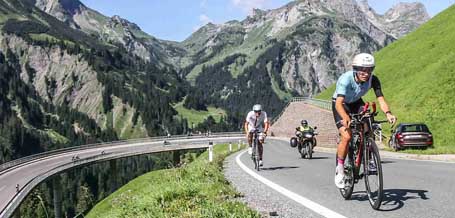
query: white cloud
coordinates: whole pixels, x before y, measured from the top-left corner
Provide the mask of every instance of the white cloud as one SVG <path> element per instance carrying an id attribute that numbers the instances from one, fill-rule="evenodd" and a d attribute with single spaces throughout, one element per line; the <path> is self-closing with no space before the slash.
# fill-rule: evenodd
<path id="1" fill-rule="evenodd" d="M 231 0 L 232 4 L 237 7 L 243 10 L 244 12 L 251 13 L 252 9 L 256 8 L 263 9 L 265 8 L 268 2 L 268 0 Z"/>
<path id="2" fill-rule="evenodd" d="M 199 18 L 200 24 L 194 27 L 193 28 L 194 33 L 196 31 L 200 28 L 208 23 L 214 23 L 212 19 L 205 14 L 201 14 L 200 16 L 199 14 Z"/>
<path id="3" fill-rule="evenodd" d="M 201 21 L 202 25 L 204 25 L 210 22 L 214 23 L 212 22 L 214 21 L 207 16 L 208 15 L 202 14 L 199 16 L 199 20 Z"/>
<path id="4" fill-rule="evenodd" d="M 208 8 L 207 7 L 207 1 L 209 0 L 201 0 L 200 3 L 200 7 L 204 9 Z"/>

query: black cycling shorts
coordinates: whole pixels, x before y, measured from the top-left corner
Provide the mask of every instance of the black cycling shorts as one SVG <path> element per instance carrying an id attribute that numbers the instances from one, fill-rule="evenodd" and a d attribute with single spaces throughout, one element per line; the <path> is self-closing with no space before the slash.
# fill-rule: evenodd
<path id="1" fill-rule="evenodd" d="M 365 104 L 363 100 L 361 99 L 349 104 L 343 103 L 344 108 L 348 114 L 353 113 L 360 113 L 362 109 L 362 108 Z M 338 129 L 342 127 L 343 126 L 341 122 L 342 119 L 340 115 L 336 110 L 335 103 L 336 105 L 336 100 L 334 99 L 332 99 L 332 110 L 335 122 L 336 125 Z"/>

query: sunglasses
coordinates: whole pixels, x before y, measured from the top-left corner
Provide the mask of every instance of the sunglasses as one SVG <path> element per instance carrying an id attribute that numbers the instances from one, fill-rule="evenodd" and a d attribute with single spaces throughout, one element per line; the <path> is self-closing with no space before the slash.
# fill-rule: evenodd
<path id="1" fill-rule="evenodd" d="M 261 111 L 254 111 L 255 113 L 259 113 L 260 115 Z"/>
<path id="2" fill-rule="evenodd" d="M 375 67 L 355 67 L 354 70 L 360 72 L 370 74 L 373 72 L 374 68 Z"/>

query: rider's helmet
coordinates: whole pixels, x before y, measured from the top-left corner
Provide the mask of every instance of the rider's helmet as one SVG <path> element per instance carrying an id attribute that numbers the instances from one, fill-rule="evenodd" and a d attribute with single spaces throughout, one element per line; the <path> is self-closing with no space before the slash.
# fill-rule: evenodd
<path id="1" fill-rule="evenodd" d="M 303 126 L 307 126 L 308 125 L 308 121 L 306 120 L 301 120 L 301 125 Z"/>
<path id="2" fill-rule="evenodd" d="M 253 107 L 253 111 L 256 112 L 261 112 L 262 110 L 262 106 L 259 104 L 255 104 Z"/>
<path id="3" fill-rule="evenodd" d="M 366 53 L 360 53 L 355 56 L 352 63 L 352 66 L 354 69 L 359 68 L 372 68 L 371 71 L 374 69 L 375 65 L 375 61 L 374 57 L 370 54 Z"/>

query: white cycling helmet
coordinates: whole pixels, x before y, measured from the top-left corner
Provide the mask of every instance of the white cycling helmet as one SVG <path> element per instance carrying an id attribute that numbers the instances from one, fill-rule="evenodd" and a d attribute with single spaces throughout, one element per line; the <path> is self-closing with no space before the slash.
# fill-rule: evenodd
<path id="1" fill-rule="evenodd" d="M 255 104 L 253 107 L 253 111 L 258 112 L 262 111 L 262 106 L 259 104 Z"/>
<path id="2" fill-rule="evenodd" d="M 354 58 L 352 64 L 353 67 L 371 67 L 371 68 L 375 67 L 375 62 L 374 58 L 371 54 L 365 53 L 359 53 L 361 54 L 357 54 Z"/>

